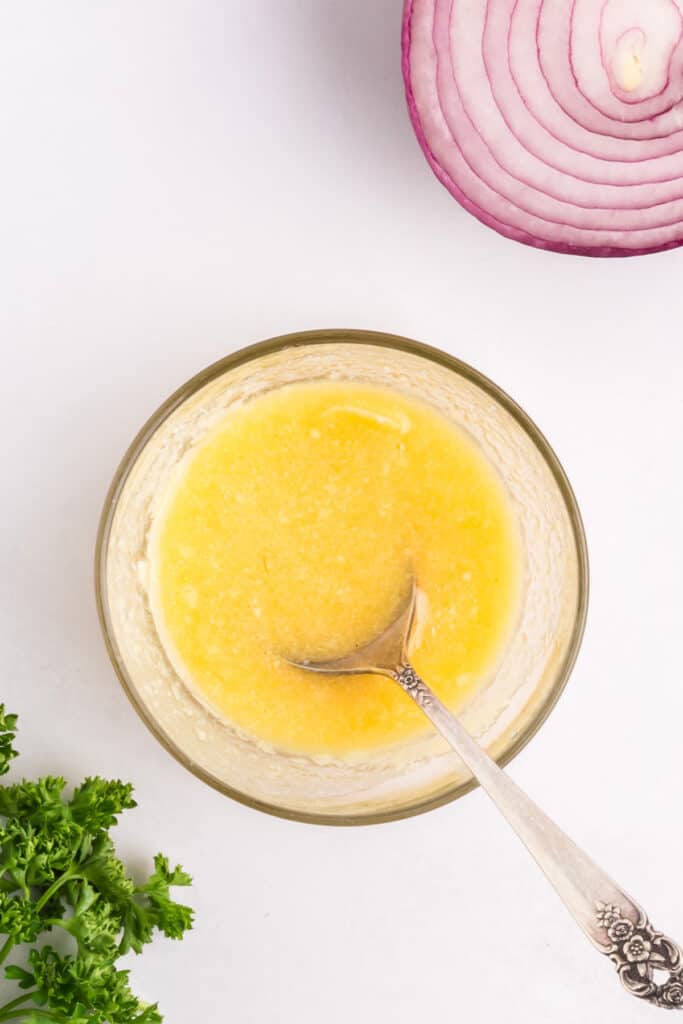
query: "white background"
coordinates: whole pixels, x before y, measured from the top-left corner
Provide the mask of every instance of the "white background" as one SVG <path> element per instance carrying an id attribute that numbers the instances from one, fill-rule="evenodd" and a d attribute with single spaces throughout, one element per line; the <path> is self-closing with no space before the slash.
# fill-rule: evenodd
<path id="1" fill-rule="evenodd" d="M 657 1012 L 622 994 L 610 967 L 590 947 L 481 792 L 426 816 L 390 825 L 341 830 L 286 823 L 236 805 L 192 778 L 155 743 L 129 707 L 106 660 L 95 615 L 90 569 L 98 514 L 113 469 L 135 431 L 166 395 L 199 368 L 243 344 L 291 330 L 320 327 L 365 327 L 402 333 L 445 348 L 489 374 L 527 409 L 552 441 L 573 481 L 586 521 L 594 578 L 585 645 L 569 687 L 545 728 L 513 765 L 512 774 L 646 906 L 656 924 L 683 940 L 681 789 L 683 702 L 680 666 L 683 558 L 681 514 L 683 251 L 622 261 L 593 261 L 536 252 L 500 238 L 464 213 L 433 178 L 412 135 L 403 99 L 399 56 L 400 0 L 5 0 L 0 6 L 0 302 L 2 478 L 0 540 L 2 697 L 22 715 L 20 771 L 123 776 L 136 782 L 139 805 L 117 832 L 126 857 L 141 871 L 160 848 L 195 875 L 196 931 L 180 945 L 161 940 L 132 965 L 135 985 L 143 996 L 160 999 L 168 1024 L 321 1024 L 431 1021 L 648 1021 Z"/>

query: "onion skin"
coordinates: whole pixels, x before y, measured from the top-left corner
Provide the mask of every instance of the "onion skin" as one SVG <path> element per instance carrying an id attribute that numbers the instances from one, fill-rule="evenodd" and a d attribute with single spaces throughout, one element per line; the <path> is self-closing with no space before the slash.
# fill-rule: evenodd
<path id="1" fill-rule="evenodd" d="M 436 176 L 465 209 L 500 234 L 528 245 L 556 252 L 604 257 L 640 255 L 683 246 L 683 0 L 405 0 L 402 37 L 403 69 L 409 112 L 417 138 Z"/>

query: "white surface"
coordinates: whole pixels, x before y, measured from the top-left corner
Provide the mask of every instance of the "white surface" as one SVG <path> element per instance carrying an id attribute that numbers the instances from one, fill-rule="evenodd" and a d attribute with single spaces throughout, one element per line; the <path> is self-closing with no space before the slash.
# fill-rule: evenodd
<path id="1" fill-rule="evenodd" d="M 535 416 L 565 463 L 585 514 L 592 560 L 593 596 L 585 647 L 568 690 L 544 730 L 514 764 L 513 775 L 646 906 L 656 924 L 683 940 L 680 805 L 682 694 L 680 660 L 683 559 L 681 512 L 683 252 L 605 263 L 543 254 L 502 240 L 466 215 L 431 176 L 412 135 L 402 97 L 398 45 L 401 0 L 120 0 L 116 3 L 5 0 L 0 9 L 0 339 L 4 387 L 0 415 L 4 446 L 0 531 L 1 651 L 4 699 L 22 715 L 20 771 L 117 774 L 135 781 L 140 805 L 118 830 L 123 850 L 141 868 L 160 847 L 194 872 L 197 929 L 182 945 L 158 941 L 132 968 L 141 995 L 160 998 L 168 1024 L 190 1021 L 295 1024 L 461 1019 L 474 1024 L 494 1021 L 650 1020 L 656 1012 L 623 995 L 609 965 L 591 949 L 480 792 L 430 815 L 382 827 L 338 831 L 280 822 L 231 803 L 184 772 L 145 731 L 117 686 L 98 633 L 91 584 L 92 549 L 100 506 L 114 466 L 139 425 L 165 396 L 195 370 L 245 343 L 285 331 L 320 326 L 360 326 L 404 333 L 446 348 L 492 376 Z"/>

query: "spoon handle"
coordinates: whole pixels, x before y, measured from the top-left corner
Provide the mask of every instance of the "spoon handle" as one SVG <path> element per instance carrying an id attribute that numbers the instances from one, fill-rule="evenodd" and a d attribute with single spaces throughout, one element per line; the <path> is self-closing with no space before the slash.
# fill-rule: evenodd
<path id="1" fill-rule="evenodd" d="M 594 945 L 614 963 L 623 984 L 630 993 L 661 1007 L 683 1009 L 683 954 L 675 943 L 654 929 L 640 906 L 612 881 L 498 766 L 426 684 L 409 664 L 404 664 L 394 678 L 414 700 L 461 758 L 528 849 L 578 924 Z"/>

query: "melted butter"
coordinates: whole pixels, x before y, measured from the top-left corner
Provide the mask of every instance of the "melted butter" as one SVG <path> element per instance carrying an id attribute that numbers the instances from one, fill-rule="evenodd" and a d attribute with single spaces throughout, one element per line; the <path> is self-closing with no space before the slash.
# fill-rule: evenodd
<path id="1" fill-rule="evenodd" d="M 392 681 L 377 677 L 336 678 L 310 675 L 285 663 L 285 656 L 315 659 L 341 655 L 370 639 L 388 624 L 415 573 L 421 596 L 411 659 L 445 701 L 456 709 L 489 677 L 508 638 L 517 608 L 520 582 L 520 555 L 515 517 L 500 479 L 473 440 L 430 407 L 393 391 L 351 383 L 317 383 L 289 386 L 232 411 L 190 457 L 156 525 L 153 545 L 152 592 L 155 615 L 169 653 L 181 674 L 221 714 L 254 737 L 290 751 L 333 755 L 368 750 L 416 736 L 427 728 L 422 714 Z"/>

